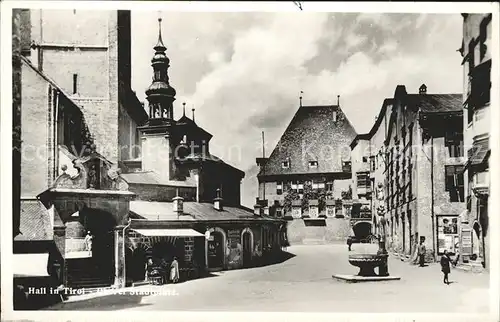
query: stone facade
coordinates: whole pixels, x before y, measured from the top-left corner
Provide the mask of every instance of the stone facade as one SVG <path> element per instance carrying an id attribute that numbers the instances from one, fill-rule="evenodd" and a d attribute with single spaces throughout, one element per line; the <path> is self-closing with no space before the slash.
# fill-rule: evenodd
<path id="1" fill-rule="evenodd" d="M 463 163 L 462 113 L 458 94 L 428 94 L 423 84 L 418 94 L 408 94 L 403 86 L 397 86 L 394 97 L 385 100 L 374 125 L 369 133 L 358 136 L 351 146 L 353 150 L 353 158 L 362 159 L 353 161 L 353 183 L 357 183 L 354 174 L 360 170 L 369 171 L 370 189 L 384 198 L 384 203 L 378 202 L 378 195 L 371 204 L 374 225 L 373 230 L 377 235 L 382 231 L 377 219 L 380 213 L 385 213 L 388 248 L 404 259 L 413 258 L 420 237 L 426 237 L 427 260 L 433 260 L 445 247 L 454 252 L 458 251 L 454 242 L 457 237 L 455 226 L 458 217 L 465 208 L 463 186 L 459 172 Z M 363 198 L 367 196 L 365 188 L 360 192 L 356 186 L 353 195 Z M 448 223 L 446 227 L 442 227 L 444 222 Z"/>
<path id="2" fill-rule="evenodd" d="M 31 33 L 27 35 L 33 43 L 30 58 L 35 66 L 47 74 L 81 107 L 100 152 L 112 162 L 126 160 L 136 157 L 130 147 L 137 144 L 136 129 L 147 118 L 144 109 L 130 88 L 130 12 L 125 11 L 41 10 L 31 10 Z M 75 30 L 78 30 L 70 33 L 66 30 Z"/>
<path id="3" fill-rule="evenodd" d="M 490 267 L 489 258 L 490 249 L 489 242 L 490 237 L 488 226 L 489 217 L 488 213 L 490 177 L 489 169 L 490 133 L 491 108 L 490 103 L 492 57 L 491 53 L 492 39 L 492 13 L 488 14 L 463 14 L 463 36 L 461 52 L 463 58 L 463 66 L 464 82 L 463 86 L 464 116 L 464 134 L 465 144 L 468 160 L 464 174 L 465 180 L 465 189 L 467 204 L 467 210 L 460 218 L 460 234 L 461 260 L 466 263 L 476 264 L 478 266 Z"/>

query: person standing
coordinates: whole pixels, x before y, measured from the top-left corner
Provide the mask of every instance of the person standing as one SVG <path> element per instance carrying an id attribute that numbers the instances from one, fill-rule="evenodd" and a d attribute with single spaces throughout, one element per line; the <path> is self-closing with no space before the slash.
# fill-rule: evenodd
<path id="1" fill-rule="evenodd" d="M 452 261 L 447 250 L 444 250 L 444 252 L 440 259 L 441 269 L 442 273 L 443 271 L 443 282 L 448 285 L 449 285 L 448 275 L 449 275 L 451 270 L 450 268 L 450 264 Z"/>
<path id="2" fill-rule="evenodd" d="M 88 255 L 91 256 L 92 246 L 92 236 L 90 232 L 89 230 L 86 235 L 84 241 L 86 248 L 87 252 L 88 250 Z"/>
<path id="3" fill-rule="evenodd" d="M 425 240 L 426 239 L 422 238 L 420 239 L 420 243 L 418 247 L 419 267 L 424 267 L 425 261 L 426 248 L 425 245 Z"/>
<path id="4" fill-rule="evenodd" d="M 175 256 L 170 266 L 170 279 L 173 283 L 177 283 L 179 279 L 179 264 L 176 257 Z"/>

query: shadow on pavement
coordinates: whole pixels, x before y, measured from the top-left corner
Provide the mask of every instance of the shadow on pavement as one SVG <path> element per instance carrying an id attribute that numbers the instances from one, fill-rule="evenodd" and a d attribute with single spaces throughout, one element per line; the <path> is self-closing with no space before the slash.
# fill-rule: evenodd
<path id="1" fill-rule="evenodd" d="M 118 310 L 122 309 L 138 307 L 150 305 L 151 304 L 140 304 L 141 300 L 145 295 L 139 295 L 125 294 L 123 295 L 115 294 L 112 295 L 98 297 L 90 299 L 73 302 L 62 303 L 46 309 L 47 310 L 63 310 L 61 311 L 68 310 L 95 311 L 99 311 Z"/>

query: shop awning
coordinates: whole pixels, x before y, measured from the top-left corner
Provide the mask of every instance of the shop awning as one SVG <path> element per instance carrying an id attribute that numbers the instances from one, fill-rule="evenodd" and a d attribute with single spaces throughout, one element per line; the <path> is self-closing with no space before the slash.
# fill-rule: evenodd
<path id="1" fill-rule="evenodd" d="M 50 276 L 48 273 L 48 265 L 49 253 L 38 253 L 34 254 L 30 253 L 31 254 L 13 254 L 13 273 L 14 277 L 46 277 Z"/>
<path id="2" fill-rule="evenodd" d="M 153 237 L 160 237 L 164 236 L 175 237 L 205 237 L 205 235 L 198 232 L 192 229 L 132 229 L 136 232 L 144 236 Z"/>

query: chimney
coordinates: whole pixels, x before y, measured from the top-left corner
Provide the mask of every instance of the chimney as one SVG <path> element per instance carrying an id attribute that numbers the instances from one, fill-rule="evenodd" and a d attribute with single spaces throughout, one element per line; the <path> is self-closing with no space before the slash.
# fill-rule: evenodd
<path id="1" fill-rule="evenodd" d="M 173 209 L 175 213 L 176 213 L 178 218 L 183 215 L 183 203 L 184 199 L 178 195 L 178 189 L 175 197 L 172 199 L 173 203 Z"/>
<path id="2" fill-rule="evenodd" d="M 426 94 L 427 92 L 427 86 L 424 84 L 422 84 L 419 89 L 419 94 Z"/>
<path id="3" fill-rule="evenodd" d="M 257 196 L 256 201 L 256 202 L 254 206 L 254 216 L 261 216 L 261 209 L 262 207 L 259 201 L 259 199 Z"/>
<path id="4" fill-rule="evenodd" d="M 222 205 L 223 200 L 221 196 L 221 191 L 222 190 L 218 189 L 216 191 L 216 198 L 214 200 L 214 208 L 219 211 L 222 211 L 223 209 L 223 203 Z"/>

